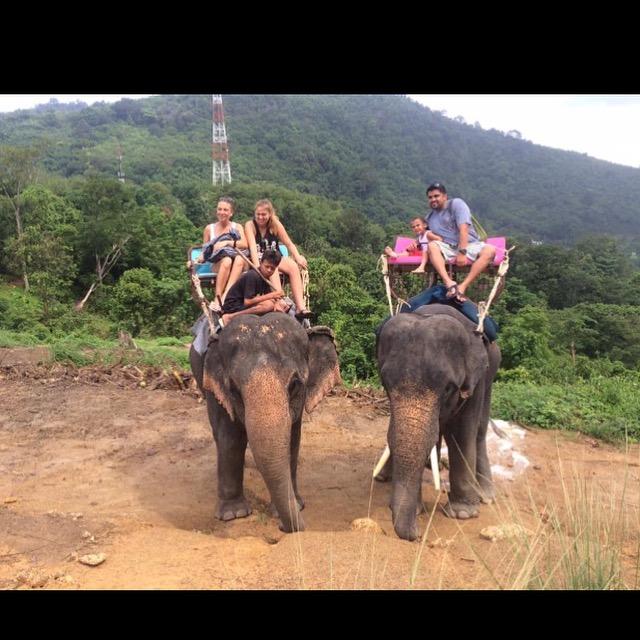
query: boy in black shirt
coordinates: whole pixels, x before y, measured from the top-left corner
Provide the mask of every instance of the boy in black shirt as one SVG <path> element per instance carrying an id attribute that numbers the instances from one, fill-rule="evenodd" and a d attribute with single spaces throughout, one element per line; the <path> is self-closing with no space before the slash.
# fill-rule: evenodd
<path id="1" fill-rule="evenodd" d="M 234 316 L 245 314 L 263 315 L 272 311 L 287 312 L 287 304 L 280 300 L 286 295 L 282 290 L 272 291 L 270 286 L 255 270 L 250 269 L 229 289 L 222 310 L 221 325 L 225 326 Z M 260 262 L 259 271 L 266 280 L 270 278 L 277 268 L 281 258 L 280 253 L 269 248 L 263 254 Z"/>

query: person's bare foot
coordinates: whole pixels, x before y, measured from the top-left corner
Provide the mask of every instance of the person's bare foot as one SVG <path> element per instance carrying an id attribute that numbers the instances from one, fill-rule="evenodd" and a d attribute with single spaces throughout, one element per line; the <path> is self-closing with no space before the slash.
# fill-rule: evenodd
<path id="1" fill-rule="evenodd" d="M 423 267 L 418 267 L 411 272 L 414 273 L 425 273 L 425 268 Z"/>
<path id="2" fill-rule="evenodd" d="M 398 256 L 397 255 L 390 247 L 386 247 L 384 250 L 384 253 L 389 257 L 395 258 Z"/>

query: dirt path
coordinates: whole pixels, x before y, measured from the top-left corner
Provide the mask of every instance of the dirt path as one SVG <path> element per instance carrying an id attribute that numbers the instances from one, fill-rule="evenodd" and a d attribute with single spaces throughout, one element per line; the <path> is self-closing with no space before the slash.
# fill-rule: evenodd
<path id="1" fill-rule="evenodd" d="M 617 492 L 626 472 L 629 513 L 637 513 L 640 453 L 637 446 L 628 453 L 574 434 L 537 431 L 512 432 L 512 442 L 493 439 L 491 459 L 501 466 L 495 476 L 499 497 L 497 507 L 484 506 L 479 518 L 459 524 L 436 510 L 425 546 L 398 540 L 393 531 L 388 505 L 390 485 L 371 484 L 371 471 L 384 446 L 388 418 L 370 407 L 361 407 L 345 397 L 329 397 L 304 421 L 298 484 L 306 502 L 306 532 L 286 536 L 278 530 L 276 520 L 268 515 L 268 492 L 248 453 L 245 490 L 254 512 L 250 517 L 227 524 L 214 519 L 216 476 L 215 450 L 204 406 L 186 392 L 119 388 L 112 384 L 89 384 L 60 379 L 20 380 L 0 378 L 0 588 L 95 589 L 243 589 L 496 588 L 486 564 L 500 574 L 507 543 L 480 539 L 481 529 L 513 519 L 512 508 L 533 523 L 548 500 L 562 500 L 562 485 L 556 468 L 561 463 L 565 477 L 574 476 L 596 483 L 607 495 Z M 383 532 L 351 531 L 352 521 L 370 515 Z M 423 489 L 427 509 L 433 507 L 436 495 L 426 470 Z M 107 559 L 97 567 L 86 566 L 77 559 L 103 553 Z M 426 527 L 429 513 L 419 517 L 421 532 Z M 631 567 L 636 559 L 632 550 L 626 559 Z"/>

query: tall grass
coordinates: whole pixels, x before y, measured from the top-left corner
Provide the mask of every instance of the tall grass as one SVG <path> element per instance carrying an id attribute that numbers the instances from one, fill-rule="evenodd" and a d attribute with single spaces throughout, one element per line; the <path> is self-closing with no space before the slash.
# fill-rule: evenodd
<path id="1" fill-rule="evenodd" d="M 491 544 L 508 545 L 500 560 L 493 563 L 486 553 L 486 545 L 480 546 L 467 539 L 467 544 L 485 568 L 488 578 L 500 589 L 517 590 L 521 589 L 604 590 L 637 589 L 639 585 L 640 515 L 638 481 L 633 484 L 628 464 L 621 479 L 612 480 L 607 487 L 582 471 L 574 470 L 568 475 L 558 457 L 562 498 L 558 500 L 550 498 L 540 504 L 529 491 L 529 505 L 523 509 L 511 498 L 500 498 L 493 508 L 501 527 L 517 525 L 520 532 L 514 538 Z"/>

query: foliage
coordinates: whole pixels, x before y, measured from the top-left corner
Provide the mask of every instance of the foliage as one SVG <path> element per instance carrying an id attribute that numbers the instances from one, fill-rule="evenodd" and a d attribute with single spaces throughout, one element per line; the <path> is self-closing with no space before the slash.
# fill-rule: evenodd
<path id="1" fill-rule="evenodd" d="M 532 384 L 515 381 L 495 383 L 492 404 L 492 415 L 497 418 L 515 421 L 525 425 L 566 430 L 577 430 L 613 442 L 623 442 L 627 436 L 636 441 L 640 440 L 640 382 L 638 378 L 617 376 L 613 378 L 598 377 L 587 382 L 581 381 L 573 384 L 541 383 Z"/>
<path id="2" fill-rule="evenodd" d="M 502 353 L 502 366 L 509 369 L 525 364 L 532 365 L 543 363 L 551 357 L 551 351 L 549 347 L 550 332 L 548 315 L 545 309 L 532 306 L 526 306 L 513 316 L 509 324 L 503 328 L 500 334 L 500 345 Z"/>
<path id="3" fill-rule="evenodd" d="M 366 380 L 377 376 L 375 368 L 375 338 L 374 331 L 385 315 L 385 306 L 376 301 L 359 286 L 354 272 L 349 266 L 337 264 L 332 266 L 323 257 L 310 260 L 310 270 L 314 276 L 310 288 L 311 306 L 319 315 L 319 323 L 328 325 L 334 330 L 338 344 L 341 370 L 346 379 L 355 379 Z"/>
<path id="4" fill-rule="evenodd" d="M 224 96 L 234 183 L 211 188 L 210 179 L 210 100 L 208 96 L 159 96 L 140 101 L 125 100 L 113 105 L 56 105 L 19 114 L 0 114 L 0 187 L 0 267 L 8 283 L 28 274 L 32 291 L 0 285 L 0 341 L 55 344 L 57 356 L 75 359 L 110 358 L 118 328 L 133 333 L 138 342 L 162 335 L 166 348 L 184 351 L 178 344 L 199 312 L 191 299 L 184 264 L 188 246 L 200 242 L 204 225 L 214 219 L 217 198 L 228 194 L 236 199 L 235 221 L 250 220 L 256 200 L 270 198 L 293 240 L 310 261 L 311 308 L 336 332 L 344 380 L 377 383 L 374 330 L 387 314 L 383 282 L 376 265 L 381 249 L 397 235 L 408 235 L 408 219 L 425 210 L 424 185 L 436 178 L 446 181 L 451 195 L 464 197 L 491 235 L 509 235 L 517 246 L 504 293 L 491 309 L 499 325 L 503 361 L 496 387 L 496 406 L 503 415 L 543 426 L 563 425 L 617 437 L 626 429 L 634 433 L 633 406 L 622 392 L 632 391 L 640 365 L 638 240 L 640 189 L 637 170 L 615 166 L 577 154 L 539 147 L 521 139 L 452 121 L 401 96 Z M 99 282 L 84 313 L 75 313 L 71 304 Z M 125 185 L 115 179 L 119 145 L 124 149 Z M 422 287 L 420 278 L 408 276 L 406 294 L 413 295 Z M 553 194 L 551 204 L 540 206 L 541 192 Z M 621 204 L 611 207 L 611 191 L 618 193 Z M 593 185 L 608 184 L 607 193 Z M 605 229 L 601 211 L 608 211 Z"/>

